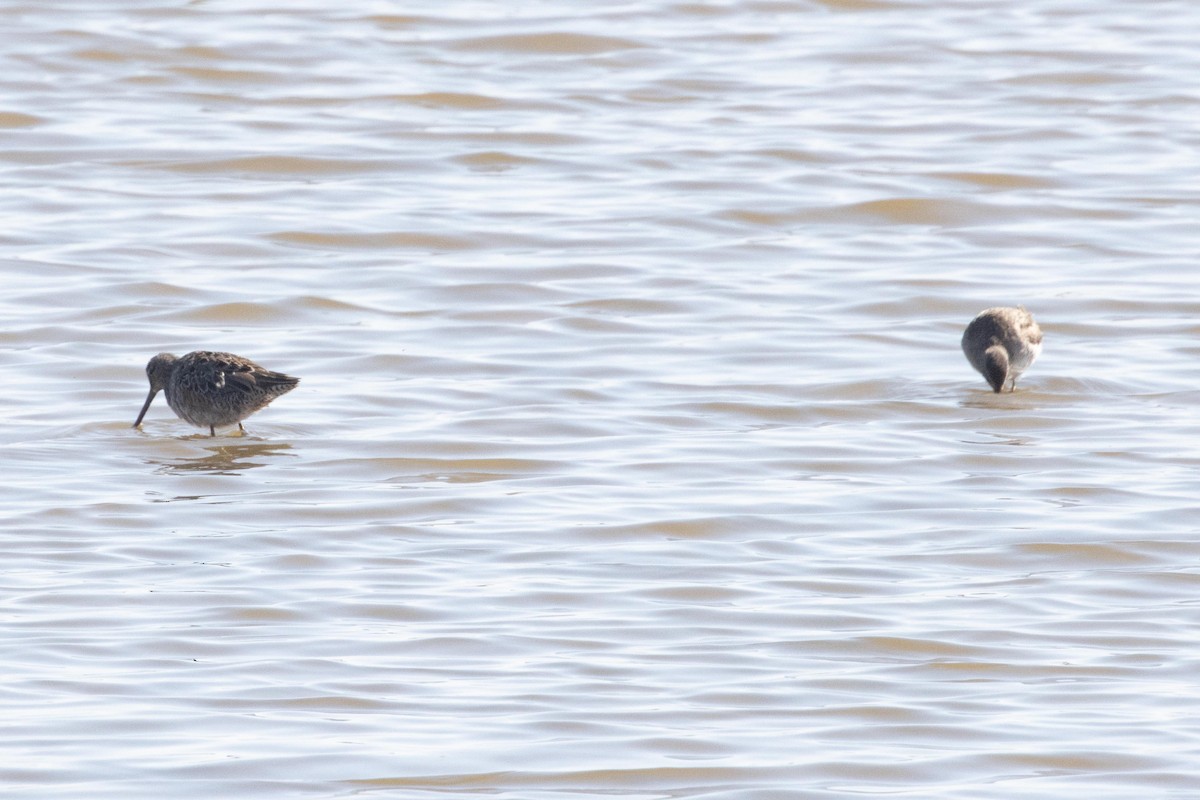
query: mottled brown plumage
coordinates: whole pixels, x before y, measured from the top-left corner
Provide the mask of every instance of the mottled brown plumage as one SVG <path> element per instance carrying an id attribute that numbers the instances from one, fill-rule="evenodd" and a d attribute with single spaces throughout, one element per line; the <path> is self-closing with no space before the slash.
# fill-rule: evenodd
<path id="1" fill-rule="evenodd" d="M 209 427 L 211 436 L 215 436 L 215 427 L 236 424 L 244 431 L 241 421 L 265 407 L 276 398 L 292 390 L 299 383 L 299 378 L 265 369 L 249 359 L 223 352 L 195 351 L 180 357 L 162 352 L 150 360 L 146 368 L 150 392 L 133 426 L 138 428 L 158 391 L 164 391 L 168 405 L 180 418 L 198 427 Z"/>
<path id="2" fill-rule="evenodd" d="M 1000 393 L 1006 382 L 1014 392 L 1017 379 L 1036 359 L 1042 350 L 1043 334 L 1032 315 L 1023 307 L 995 307 L 984 310 L 971 321 L 965 331 L 961 342 L 964 353 L 969 361 L 985 378 L 995 393 Z"/>

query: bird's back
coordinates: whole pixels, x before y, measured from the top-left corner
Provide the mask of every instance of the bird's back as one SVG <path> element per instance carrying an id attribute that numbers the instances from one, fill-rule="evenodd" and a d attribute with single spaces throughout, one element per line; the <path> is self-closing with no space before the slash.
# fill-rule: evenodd
<path id="1" fill-rule="evenodd" d="M 294 388 L 299 382 L 298 378 L 263 368 L 251 360 L 229 353 L 205 351 L 195 351 L 180 358 L 175 365 L 166 391 L 168 403 L 180 417 L 196 425 L 224 425 L 238 422 Z"/>

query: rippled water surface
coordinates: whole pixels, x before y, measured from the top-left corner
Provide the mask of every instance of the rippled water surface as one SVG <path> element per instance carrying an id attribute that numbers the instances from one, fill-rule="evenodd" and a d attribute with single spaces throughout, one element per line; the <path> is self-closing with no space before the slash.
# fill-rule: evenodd
<path id="1" fill-rule="evenodd" d="M 1194 797 L 1200 781 L 1200 538 L 1197 400 L 1200 12 L 1193 3 L 1115 0 L 531 3 L 79 2 L 3 4 L 0 56 L 0 312 L 5 399 L 0 437 L 2 795 L 7 798 L 333 798 L 678 799 Z M 235 430 L 212 437 L 174 417 L 161 397 L 134 431 L 153 353 L 228 349 L 302 378 L 299 388 Z M 1022 303 L 1046 329 L 1046 351 L 1012 394 L 993 395 L 958 351 L 962 327 L 982 307 Z"/>

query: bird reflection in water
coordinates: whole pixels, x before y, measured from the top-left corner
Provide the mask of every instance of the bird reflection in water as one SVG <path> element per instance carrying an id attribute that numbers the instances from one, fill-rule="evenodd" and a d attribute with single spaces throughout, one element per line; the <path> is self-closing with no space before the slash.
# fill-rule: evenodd
<path id="1" fill-rule="evenodd" d="M 205 448 L 210 454 L 196 458 L 184 458 L 161 462 L 160 472 L 176 474 L 201 472 L 215 474 L 236 474 L 243 471 L 276 463 L 280 457 L 296 457 L 287 451 L 291 451 L 291 445 L 287 443 L 264 443 L 230 444 Z"/>

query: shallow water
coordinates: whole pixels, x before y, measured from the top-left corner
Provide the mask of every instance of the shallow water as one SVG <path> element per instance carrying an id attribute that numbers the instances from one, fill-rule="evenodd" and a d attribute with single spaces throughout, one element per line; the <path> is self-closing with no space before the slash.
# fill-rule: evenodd
<path id="1" fill-rule="evenodd" d="M 382 4 L 80 3 L 7 6 L 0 115 L 5 404 L 0 451 L 8 488 L 0 502 L 4 738 L 0 774 L 6 797 L 170 797 L 825 798 L 883 794 L 919 798 L 1192 797 L 1197 780 L 1198 471 L 1195 372 L 1197 346 L 1195 10 L 1190 4 L 839 2 L 524 4 L 514 9 L 454 2 L 410 10 Z M 154 352 L 227 349 L 303 379 L 299 388 L 247 422 L 247 434 L 201 435 L 157 400 L 140 432 L 129 428 L 147 392 L 143 367 Z M 1012 394 L 992 395 L 958 350 L 962 327 L 984 306 L 1025 303 L 1046 330 L 1045 352 Z"/>

